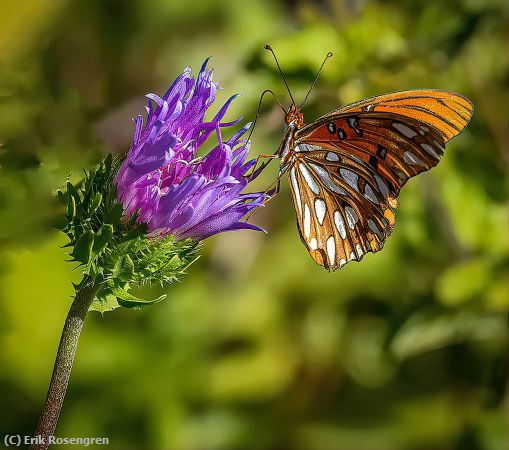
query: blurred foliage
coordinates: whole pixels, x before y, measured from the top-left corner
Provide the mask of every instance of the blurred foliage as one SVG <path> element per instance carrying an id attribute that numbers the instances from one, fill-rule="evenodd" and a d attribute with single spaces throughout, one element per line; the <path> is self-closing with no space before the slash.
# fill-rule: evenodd
<path id="1" fill-rule="evenodd" d="M 302 98 L 327 50 L 334 52 L 304 110 L 308 121 L 341 104 L 387 91 L 426 87 L 455 90 L 471 98 L 477 110 L 467 130 L 449 144 L 440 166 L 410 182 L 401 193 L 396 230 L 382 251 L 331 275 L 314 265 L 298 239 L 288 187 L 253 219 L 270 231 L 268 236 L 252 232 L 232 233 L 206 240 L 205 254 L 180 284 L 167 288 L 168 299 L 146 311 L 117 311 L 104 317 L 91 313 L 85 326 L 58 432 L 59 436 L 108 436 L 113 449 L 227 450 L 232 449 L 361 450 L 429 449 L 496 450 L 507 449 L 507 313 L 509 300 L 507 203 L 508 193 L 508 5 L 506 0 L 392 1 L 384 0 L 258 1 L 76 1 L 0 0 L 0 359 L 0 434 L 31 434 L 43 403 L 62 324 L 78 274 L 64 260 L 65 237 L 52 229 L 63 213 L 53 194 L 68 176 L 73 183 L 108 152 L 126 152 L 134 128 L 130 120 L 143 108 L 145 92 L 162 93 L 186 65 L 197 70 L 206 56 L 212 55 L 217 78 L 225 88 L 219 100 L 241 91 L 231 114 L 246 113 L 246 120 L 253 117 L 260 92 L 270 87 L 286 105 L 288 98 L 273 62 L 262 46 L 269 41 L 276 51 L 296 98 Z M 282 112 L 267 98 L 253 138 L 253 154 L 274 152 L 282 136 Z M 258 187 L 271 182 L 277 173 L 273 163 L 260 179 Z M 150 287 L 145 294 L 157 297 L 166 291 Z"/>

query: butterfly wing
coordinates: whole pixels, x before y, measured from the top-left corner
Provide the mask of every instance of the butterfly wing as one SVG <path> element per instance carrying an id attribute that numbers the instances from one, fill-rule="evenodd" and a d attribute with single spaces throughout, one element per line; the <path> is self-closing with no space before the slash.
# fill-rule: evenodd
<path id="1" fill-rule="evenodd" d="M 445 143 L 464 128 L 470 119 L 473 111 L 470 103 L 463 97 L 448 92 L 423 90 L 383 95 L 341 108 L 326 115 L 296 133 L 294 150 L 296 158 L 290 173 L 290 179 L 301 238 L 315 261 L 326 268 L 334 270 L 352 260 L 360 260 L 365 253 L 379 251 L 394 227 L 394 210 L 398 205 L 398 193 L 409 178 L 436 165 L 443 154 Z M 452 109 L 455 104 L 458 113 Z"/>
<path id="2" fill-rule="evenodd" d="M 387 200 L 377 194 L 376 179 L 362 168 L 362 164 L 352 159 L 347 161 L 332 149 L 316 148 L 304 157 L 298 156 L 289 173 L 299 232 L 302 240 L 315 262 L 325 268 L 334 270 L 352 260 L 360 260 L 367 251 L 375 252 L 381 249 L 394 224 L 394 216 Z M 323 158 L 329 158 L 328 164 L 323 164 Z M 363 183 L 363 188 L 357 187 Z M 363 173 L 364 177 L 358 176 Z"/>
<path id="3" fill-rule="evenodd" d="M 300 129 L 297 134 L 304 137 L 310 130 L 335 118 L 344 114 L 349 114 L 365 112 L 384 112 L 410 118 L 432 127 L 439 132 L 446 142 L 461 132 L 468 124 L 473 114 L 473 105 L 467 98 L 459 94 L 447 91 L 428 89 L 413 90 L 389 93 L 369 98 L 341 107 L 326 114 L 310 124 Z"/>

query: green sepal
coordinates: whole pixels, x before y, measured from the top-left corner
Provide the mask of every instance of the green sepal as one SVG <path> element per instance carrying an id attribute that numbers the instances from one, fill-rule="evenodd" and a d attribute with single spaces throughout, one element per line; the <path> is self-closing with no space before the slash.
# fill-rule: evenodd
<path id="1" fill-rule="evenodd" d="M 95 280 L 101 279 L 100 288 L 89 309 L 103 313 L 120 307 L 135 308 L 152 304 L 162 301 L 165 295 L 149 300 L 144 300 L 131 294 L 129 290 L 139 288 L 147 284 L 171 283 L 179 279 L 197 258 L 196 254 L 201 245 L 191 240 L 177 241 L 170 235 L 165 237 L 147 236 L 147 224 L 138 222 L 138 213 L 125 218 L 123 207 L 118 201 L 114 179 L 121 162 L 108 155 L 103 162 L 91 171 L 85 171 L 85 179 L 76 185 L 67 182 L 67 192 L 57 191 L 58 198 L 68 204 L 65 216 L 67 223 L 62 229 L 67 235 L 70 242 L 63 247 L 73 247 L 70 253 L 72 261 L 80 263 L 80 269 L 85 278 Z"/>
<path id="2" fill-rule="evenodd" d="M 111 240 L 112 239 L 114 230 L 112 224 L 104 224 L 99 230 L 96 235 L 93 246 L 93 251 L 94 255 L 99 255 L 106 247 Z"/>
<path id="3" fill-rule="evenodd" d="M 184 274 L 187 269 L 199 259 L 200 259 L 201 255 L 198 255 L 188 261 L 185 265 L 180 268 L 179 271 L 180 274 Z"/>
<path id="4" fill-rule="evenodd" d="M 67 212 L 67 218 L 68 222 L 71 222 L 76 216 L 76 203 L 75 199 L 73 195 L 69 195 L 68 197 Z"/>
<path id="5" fill-rule="evenodd" d="M 101 165 L 100 169 L 104 171 L 107 175 L 108 174 L 112 173 L 113 155 L 110 153 L 107 154 L 107 155 L 101 164 Z"/>
<path id="6" fill-rule="evenodd" d="M 79 205 L 81 204 L 83 198 L 82 196 L 83 194 L 80 195 L 80 193 L 76 188 L 71 182 L 67 181 L 66 185 L 68 193 L 70 194 L 70 196 L 74 197 L 76 204 Z"/>
<path id="7" fill-rule="evenodd" d="M 135 267 L 133 262 L 131 258 L 128 254 L 126 254 L 119 257 L 114 266 L 111 275 L 111 279 L 118 279 L 123 281 L 127 281 L 131 279 L 134 274 Z"/>
<path id="8" fill-rule="evenodd" d="M 91 260 L 94 241 L 94 232 L 88 229 L 78 240 L 75 245 L 71 255 L 75 260 L 84 264 L 88 264 Z"/>
<path id="9" fill-rule="evenodd" d="M 95 213 L 101 204 L 102 200 L 102 194 L 99 192 L 97 192 L 94 197 L 89 209 L 89 214 L 91 215 Z"/>
<path id="10" fill-rule="evenodd" d="M 109 223 L 115 225 L 117 225 L 122 217 L 123 213 L 123 208 L 121 204 L 117 203 L 115 203 L 112 207 L 106 214 L 104 220 L 105 218 L 105 223 Z"/>
<path id="11" fill-rule="evenodd" d="M 70 242 L 61 246 L 61 248 L 66 248 L 73 247 L 74 245 L 74 244 L 71 240 Z"/>
<path id="12" fill-rule="evenodd" d="M 67 200 L 67 196 L 66 195 L 61 189 L 57 189 L 56 192 L 57 197 L 61 203 L 65 205 Z"/>
<path id="13" fill-rule="evenodd" d="M 142 223 L 138 224 L 134 223 L 130 229 L 125 233 L 119 241 L 119 243 L 125 243 L 138 237 L 146 235 L 147 231 L 147 225 L 146 223 Z"/>

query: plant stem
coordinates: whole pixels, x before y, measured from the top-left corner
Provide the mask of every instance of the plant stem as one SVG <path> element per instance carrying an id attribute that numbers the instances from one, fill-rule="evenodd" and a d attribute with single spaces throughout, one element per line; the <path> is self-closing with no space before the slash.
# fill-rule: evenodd
<path id="1" fill-rule="evenodd" d="M 81 330 L 88 310 L 99 288 L 99 281 L 86 277 L 83 281 L 70 308 L 63 328 L 46 400 L 30 449 L 47 449 L 49 445 L 48 438 L 54 434 L 67 389 Z"/>

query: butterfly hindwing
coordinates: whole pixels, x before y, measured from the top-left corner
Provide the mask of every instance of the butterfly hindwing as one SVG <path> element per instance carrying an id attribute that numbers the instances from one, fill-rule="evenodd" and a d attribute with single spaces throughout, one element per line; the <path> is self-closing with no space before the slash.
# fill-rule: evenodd
<path id="1" fill-rule="evenodd" d="M 392 229 L 394 214 L 373 181 L 373 176 L 368 182 L 365 177 L 358 176 L 354 169 L 367 175 L 367 171 L 362 171 L 354 160 L 352 167 L 334 160 L 323 166 L 320 160 L 333 153 L 329 151 L 316 150 L 309 154 L 309 158 L 297 160 L 289 173 L 300 236 L 314 260 L 325 268 L 334 270 L 352 260 L 360 260 L 367 251 L 375 252 L 381 249 L 386 238 Z M 358 185 L 363 185 L 364 195 Z"/>

